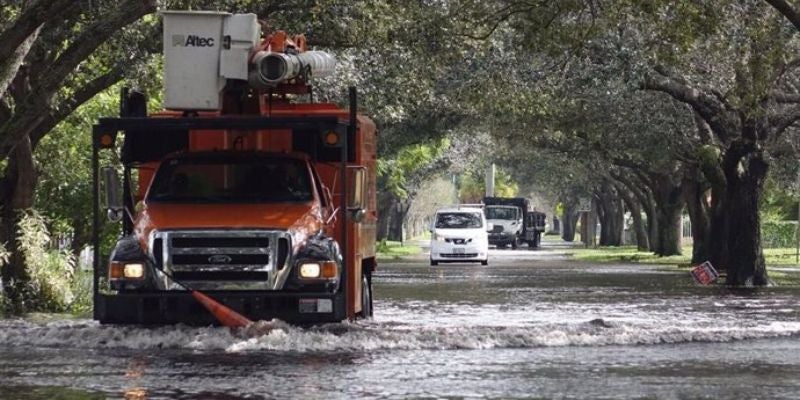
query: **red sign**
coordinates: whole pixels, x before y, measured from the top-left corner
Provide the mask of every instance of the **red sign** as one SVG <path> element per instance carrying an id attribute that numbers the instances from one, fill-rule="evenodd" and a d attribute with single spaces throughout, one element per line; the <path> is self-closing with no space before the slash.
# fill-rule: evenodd
<path id="1" fill-rule="evenodd" d="M 703 285 L 707 285 L 714 282 L 719 276 L 718 272 L 715 269 L 709 261 L 707 261 L 691 269 L 691 273 L 694 279 L 699 283 Z"/>

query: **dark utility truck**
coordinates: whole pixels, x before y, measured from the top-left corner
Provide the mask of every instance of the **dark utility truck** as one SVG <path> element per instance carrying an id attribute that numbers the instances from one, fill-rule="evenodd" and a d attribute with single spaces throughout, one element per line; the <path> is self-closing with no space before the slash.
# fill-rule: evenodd
<path id="1" fill-rule="evenodd" d="M 530 210 L 530 201 L 525 198 L 484 197 L 483 201 L 487 220 L 495 226 L 489 234 L 489 243 L 500 248 L 510 246 L 515 249 L 522 243 L 527 243 L 530 248 L 535 248 L 539 246 L 542 234 L 545 230 L 545 213 Z"/>

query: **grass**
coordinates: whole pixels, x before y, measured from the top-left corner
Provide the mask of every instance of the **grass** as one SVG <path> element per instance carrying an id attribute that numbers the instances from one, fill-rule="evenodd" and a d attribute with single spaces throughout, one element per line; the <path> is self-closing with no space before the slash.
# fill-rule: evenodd
<path id="1" fill-rule="evenodd" d="M 377 259 L 385 259 L 396 260 L 401 258 L 420 254 L 422 252 L 422 248 L 417 245 L 401 245 L 401 243 L 397 241 L 382 241 L 377 244 Z"/>
<path id="2" fill-rule="evenodd" d="M 646 252 L 638 251 L 636 246 L 621 246 L 619 247 L 604 247 L 588 249 L 578 248 L 568 249 L 567 253 L 577 260 L 592 262 L 631 262 L 657 264 L 689 265 L 691 261 L 692 246 L 684 246 L 682 249 L 682 255 L 678 255 L 665 257 L 659 257 L 650 252 Z M 797 265 L 796 258 L 796 249 L 792 248 L 776 248 L 772 249 L 764 249 L 764 254 L 767 265 Z"/>
<path id="3" fill-rule="evenodd" d="M 585 249 L 583 248 L 573 248 L 568 250 L 567 253 L 577 260 L 602 263 L 607 262 L 632 262 L 662 264 L 686 264 L 690 262 L 692 249 L 691 246 L 685 246 L 682 250 L 683 255 L 679 255 L 666 257 L 659 257 L 650 252 L 646 252 L 638 251 L 636 246 L 621 246 L 617 247 L 602 247 Z"/>

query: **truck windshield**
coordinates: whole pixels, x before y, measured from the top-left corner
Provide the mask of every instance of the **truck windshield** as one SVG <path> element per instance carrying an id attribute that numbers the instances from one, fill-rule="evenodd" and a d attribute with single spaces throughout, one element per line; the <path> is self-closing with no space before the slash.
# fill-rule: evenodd
<path id="1" fill-rule="evenodd" d="M 307 166 L 300 160 L 281 157 L 258 156 L 238 157 L 209 156 L 171 159 L 162 164 L 155 177 L 148 196 L 149 201 L 200 203 L 218 202 L 235 203 L 288 202 L 300 202 L 312 200 L 311 181 Z"/>
<path id="2" fill-rule="evenodd" d="M 480 214 L 476 213 L 441 213 L 437 214 L 435 228 L 452 229 L 457 229 L 482 228 L 482 220 Z"/>
<path id="3" fill-rule="evenodd" d="M 513 207 L 486 207 L 486 218 L 489 219 L 512 220 L 516 219 L 518 214 L 517 208 Z"/>

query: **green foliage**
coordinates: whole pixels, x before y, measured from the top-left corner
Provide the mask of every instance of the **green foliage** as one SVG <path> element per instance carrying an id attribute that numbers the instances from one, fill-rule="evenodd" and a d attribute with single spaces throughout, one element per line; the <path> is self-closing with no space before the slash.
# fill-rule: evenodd
<path id="1" fill-rule="evenodd" d="M 761 198 L 760 209 L 763 221 L 773 221 L 794 220 L 798 220 L 798 200 L 795 194 L 790 192 L 785 186 L 776 181 L 776 178 L 773 174 L 766 182 L 764 192 Z"/>
<path id="2" fill-rule="evenodd" d="M 28 210 L 22 215 L 18 240 L 19 246 L 24 255 L 27 262 L 27 270 L 31 278 L 29 285 L 25 290 L 29 292 L 35 300 L 34 304 L 28 304 L 27 311 L 60 312 L 68 311 L 80 315 L 87 315 L 92 310 L 92 271 L 83 271 L 78 267 L 76 258 L 67 249 L 58 249 L 54 243 L 55 239 L 48 230 L 46 218 L 34 210 Z M 8 255 L 4 249 L 0 248 L 0 268 L 7 259 Z"/>
<path id="3" fill-rule="evenodd" d="M 118 107 L 119 84 L 101 93 L 80 107 L 54 129 L 37 147 L 34 155 L 39 171 L 39 181 L 35 196 L 34 208 L 41 212 L 46 222 L 49 233 L 56 237 L 69 239 L 73 252 L 77 255 L 85 246 L 90 245 L 92 216 L 92 178 L 90 164 L 86 161 L 91 159 L 91 136 L 92 126 L 98 118 L 116 115 Z M 101 240 L 104 249 L 109 248 L 119 234 L 118 224 L 104 223 L 101 227 Z"/>
<path id="4" fill-rule="evenodd" d="M 389 251 L 389 246 L 386 239 L 382 239 L 377 243 L 376 247 L 376 251 L 380 253 L 385 253 Z"/>
<path id="5" fill-rule="evenodd" d="M 417 186 L 420 180 L 417 175 L 425 170 L 440 157 L 449 146 L 449 141 L 446 139 L 442 139 L 430 144 L 421 144 L 406 146 L 399 151 L 396 156 L 390 159 L 378 159 L 378 173 L 384 189 L 389 191 L 400 199 L 405 199 L 409 197 L 409 186 Z"/>
<path id="6" fill-rule="evenodd" d="M 565 206 L 563 202 L 560 201 L 556 204 L 555 209 L 555 215 L 559 217 L 559 218 L 563 218 L 565 209 Z"/>
<path id="7" fill-rule="evenodd" d="M 4 243 L 0 243 L 0 268 L 1 268 L 7 263 L 10 256 L 10 254 L 6 249 Z"/>
<path id="8" fill-rule="evenodd" d="M 462 203 L 478 203 L 483 199 L 485 192 L 485 172 L 473 170 L 463 175 L 459 187 L 459 198 Z M 519 185 L 513 179 L 510 174 L 500 168 L 496 168 L 495 179 L 495 197 L 516 197 L 519 192 Z"/>
<path id="9" fill-rule="evenodd" d="M 764 248 L 782 248 L 795 246 L 798 226 L 797 221 L 769 221 L 762 223 L 761 227 L 762 243 Z"/>
<path id="10" fill-rule="evenodd" d="M 51 237 L 47 229 L 44 218 L 36 211 L 31 210 L 23 214 L 20 223 L 20 230 L 18 240 L 18 244 L 26 259 L 28 271 L 31 277 L 29 290 L 37 300 L 37 304 L 30 306 L 27 311 L 63 311 L 75 300 L 75 295 L 72 290 L 72 282 L 75 275 L 76 260 L 69 252 L 58 250 L 51 250 Z"/>

